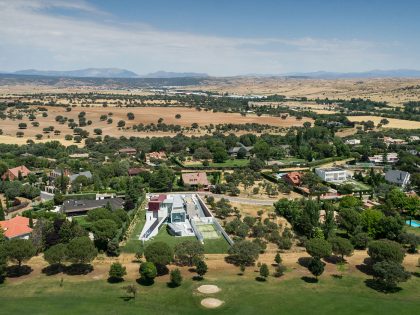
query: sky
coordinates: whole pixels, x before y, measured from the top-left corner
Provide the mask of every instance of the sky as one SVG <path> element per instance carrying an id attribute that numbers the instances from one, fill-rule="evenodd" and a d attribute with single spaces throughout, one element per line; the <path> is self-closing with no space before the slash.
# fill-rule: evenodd
<path id="1" fill-rule="evenodd" d="M 126 69 L 142 74 L 163 70 L 178 72 L 202 72 L 217 76 L 225 76 L 249 74 L 277 74 L 319 71 L 350 72 L 366 71 L 376 69 L 420 69 L 420 0 L 207 0 L 28 0 L 0 0 L 0 71 L 13 71 L 25 69 L 54 70 L 71 70 L 94 67 L 99 68 L 113 67 Z"/>

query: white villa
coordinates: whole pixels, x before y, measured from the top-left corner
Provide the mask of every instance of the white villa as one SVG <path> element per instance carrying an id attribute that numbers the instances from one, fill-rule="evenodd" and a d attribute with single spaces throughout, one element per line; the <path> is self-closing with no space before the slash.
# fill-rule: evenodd
<path id="1" fill-rule="evenodd" d="M 329 182 L 342 182 L 347 180 L 347 171 L 343 169 L 339 168 L 317 168 L 315 171 L 318 176 L 324 181 Z"/>
<path id="2" fill-rule="evenodd" d="M 231 241 L 224 230 L 213 216 L 210 211 L 200 197 L 195 194 L 187 194 L 183 195 L 179 194 L 161 194 L 159 195 L 148 195 L 148 202 L 146 214 L 146 222 L 140 235 L 140 240 L 146 241 L 157 235 L 162 225 L 166 224 L 170 234 L 181 237 L 188 236 L 196 236 L 202 243 L 205 238 L 218 238 L 223 235 L 229 243 Z"/>

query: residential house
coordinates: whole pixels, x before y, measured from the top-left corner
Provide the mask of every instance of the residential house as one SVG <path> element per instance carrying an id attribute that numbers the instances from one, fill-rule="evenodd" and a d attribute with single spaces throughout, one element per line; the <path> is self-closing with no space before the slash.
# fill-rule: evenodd
<path id="1" fill-rule="evenodd" d="M 149 163 L 152 161 L 150 160 L 166 160 L 167 158 L 167 156 L 165 152 L 164 151 L 161 151 L 157 152 L 151 152 L 146 154 L 146 162 Z"/>
<path id="2" fill-rule="evenodd" d="M 118 154 L 121 155 L 121 154 L 125 154 L 129 156 L 135 156 L 137 154 L 137 150 L 135 148 L 127 147 L 125 148 L 121 148 L 123 149 L 118 150 Z"/>
<path id="3" fill-rule="evenodd" d="M 394 152 L 390 152 L 392 153 L 380 154 L 376 155 L 369 157 L 368 156 L 369 161 L 375 163 L 375 164 L 379 164 L 384 163 L 384 154 L 386 157 L 386 162 L 389 163 L 394 163 L 398 162 L 398 154 Z"/>
<path id="4" fill-rule="evenodd" d="M 17 216 L 9 220 L 1 221 L 0 222 L 0 226 L 3 230 L 4 236 L 8 239 L 17 239 L 19 238 L 24 239 L 28 239 L 30 235 L 32 232 L 32 228 L 29 227 L 30 223 L 30 222 L 29 218 L 24 217 L 20 216 Z"/>
<path id="5" fill-rule="evenodd" d="M 69 155 L 69 158 L 87 158 L 89 157 L 89 153 L 76 153 Z"/>
<path id="6" fill-rule="evenodd" d="M 388 170 L 385 174 L 385 180 L 390 183 L 395 184 L 399 186 L 404 187 L 408 185 L 410 181 L 410 173 L 404 171 L 396 170 Z"/>
<path id="7" fill-rule="evenodd" d="M 62 170 L 58 169 L 54 169 L 56 170 L 51 171 L 49 175 L 51 181 L 63 175 L 64 177 L 68 177 L 71 184 L 77 177 L 82 176 L 84 176 L 88 178 L 88 179 L 92 179 L 92 173 L 89 171 L 85 171 L 78 173 L 73 173 L 67 169 Z"/>
<path id="8" fill-rule="evenodd" d="M 182 173 L 181 178 L 182 181 L 184 185 L 199 188 L 197 187 L 201 187 L 205 190 L 208 190 L 210 185 L 209 180 L 208 182 L 207 174 L 204 172 L 197 172 L 195 173 Z"/>
<path id="9" fill-rule="evenodd" d="M 339 168 L 318 168 L 316 169 L 315 170 L 316 174 L 324 181 L 329 182 L 342 182 L 346 180 L 347 180 L 347 171 L 343 169 Z"/>
<path id="10" fill-rule="evenodd" d="M 401 145 L 403 144 L 407 144 L 407 142 L 405 140 L 401 139 L 395 139 L 391 137 L 384 137 L 383 139 L 384 143 L 388 145 L 393 144 Z"/>
<path id="11" fill-rule="evenodd" d="M 19 176 L 23 177 L 21 178 L 26 178 L 31 172 L 26 166 L 22 165 L 17 167 L 9 169 L 3 174 L 1 178 L 2 178 L 3 181 L 8 179 L 9 180 L 11 181 L 19 179 Z"/>
<path id="12" fill-rule="evenodd" d="M 361 143 L 361 140 L 357 139 L 349 139 L 345 141 L 345 144 L 352 145 L 357 145 Z"/>
<path id="13" fill-rule="evenodd" d="M 133 167 L 128 169 L 128 176 L 134 176 L 138 175 L 143 172 L 146 172 L 147 170 L 143 168 Z"/>
<path id="14" fill-rule="evenodd" d="M 285 181 L 293 186 L 300 186 L 302 177 L 302 173 L 298 172 L 289 172 L 282 177 L 284 181 Z"/>
<path id="15" fill-rule="evenodd" d="M 105 199 L 91 200 L 66 200 L 63 204 L 62 208 L 62 212 L 66 214 L 67 216 L 71 216 L 84 215 L 91 210 L 105 207 L 109 205 L 112 210 L 120 209 L 124 207 L 124 200 L 120 198 L 103 198 Z"/>
<path id="16" fill-rule="evenodd" d="M 246 146 L 239 142 L 238 141 L 237 146 L 234 147 L 229 149 L 228 152 L 230 156 L 236 158 L 238 154 L 238 153 L 241 149 L 245 151 L 245 157 L 250 157 L 251 155 L 251 151 L 253 148 L 253 146 Z"/>

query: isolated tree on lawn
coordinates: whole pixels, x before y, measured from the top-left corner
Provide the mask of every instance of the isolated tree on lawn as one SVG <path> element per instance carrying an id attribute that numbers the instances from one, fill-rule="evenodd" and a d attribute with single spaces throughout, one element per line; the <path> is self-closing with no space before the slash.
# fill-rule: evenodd
<path id="1" fill-rule="evenodd" d="M 115 262 L 110 266 L 109 275 L 109 281 L 112 282 L 120 282 L 124 280 L 123 277 L 127 274 L 126 269 L 121 263 L 117 262 Z"/>
<path id="2" fill-rule="evenodd" d="M 180 270 L 177 268 L 170 272 L 170 283 L 173 287 L 177 287 L 181 285 L 182 281 L 182 276 Z"/>
<path id="3" fill-rule="evenodd" d="M 148 283 L 153 283 L 154 279 L 157 275 L 157 270 L 155 265 L 151 262 L 143 262 L 140 266 L 139 272 L 142 280 Z"/>
<path id="4" fill-rule="evenodd" d="M 324 263 L 318 258 L 312 258 L 308 266 L 308 270 L 316 277 L 316 280 L 318 280 L 318 278 L 324 271 L 325 263 Z"/>
<path id="5" fill-rule="evenodd" d="M 208 267 L 206 263 L 202 260 L 198 260 L 196 264 L 196 271 L 200 278 L 204 278 L 202 277 L 207 273 L 208 269 Z"/>
<path id="6" fill-rule="evenodd" d="M 263 263 L 265 264 L 262 264 L 259 271 L 260 275 L 264 280 L 265 281 L 269 275 L 269 270 L 267 264 Z"/>

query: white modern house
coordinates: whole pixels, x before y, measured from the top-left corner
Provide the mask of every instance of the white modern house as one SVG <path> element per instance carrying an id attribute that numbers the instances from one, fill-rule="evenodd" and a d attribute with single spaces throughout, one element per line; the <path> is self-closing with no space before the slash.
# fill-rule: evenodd
<path id="1" fill-rule="evenodd" d="M 316 174 L 324 181 L 329 182 L 341 182 L 346 181 L 348 176 L 346 170 L 339 168 L 319 168 L 315 169 Z"/>
<path id="2" fill-rule="evenodd" d="M 161 227 L 165 225 L 171 235 L 178 237 L 192 236 L 196 236 L 198 240 L 202 242 L 206 239 L 225 237 L 229 244 L 233 244 L 233 242 L 213 216 L 199 195 L 195 194 L 162 194 L 158 195 L 147 195 L 148 201 L 146 216 L 146 222 L 139 236 L 139 240 L 146 241 L 152 238 L 158 234 Z"/>
<path id="3" fill-rule="evenodd" d="M 345 144 L 352 145 L 357 145 L 361 143 L 362 142 L 358 139 L 349 139 L 345 141 Z"/>
<path id="4" fill-rule="evenodd" d="M 369 157 L 368 156 L 369 161 L 374 163 L 376 164 L 380 164 L 385 162 L 384 156 L 385 158 L 386 156 L 386 162 L 389 163 L 394 163 L 398 162 L 398 154 L 394 152 L 390 152 L 392 153 L 380 154 L 376 155 Z"/>

